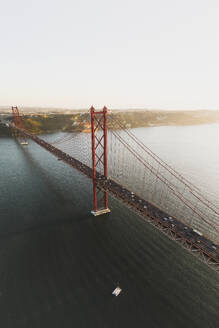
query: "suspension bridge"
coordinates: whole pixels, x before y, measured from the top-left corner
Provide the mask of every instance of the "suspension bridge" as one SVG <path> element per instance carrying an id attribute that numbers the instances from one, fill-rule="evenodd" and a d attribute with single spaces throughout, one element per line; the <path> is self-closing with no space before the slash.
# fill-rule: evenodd
<path id="1" fill-rule="evenodd" d="M 90 109 L 90 120 L 91 136 L 87 133 L 67 133 L 58 137 L 54 140 L 49 136 L 39 137 L 24 129 L 21 116 L 17 107 L 12 107 L 13 120 L 6 123 L 12 130 L 13 135 L 17 138 L 22 145 L 28 145 L 28 138 L 64 162 L 88 177 L 93 182 L 93 208 L 91 212 L 94 216 L 103 215 L 110 212 L 108 201 L 108 193 L 122 202 L 132 210 L 136 212 L 143 218 L 173 240 L 177 242 L 219 273 L 219 208 L 208 199 L 202 191 L 160 158 L 136 137 L 131 130 L 126 128 L 121 122 L 108 112 L 106 106 L 101 110 Z M 106 127 L 110 121 L 110 130 Z"/>

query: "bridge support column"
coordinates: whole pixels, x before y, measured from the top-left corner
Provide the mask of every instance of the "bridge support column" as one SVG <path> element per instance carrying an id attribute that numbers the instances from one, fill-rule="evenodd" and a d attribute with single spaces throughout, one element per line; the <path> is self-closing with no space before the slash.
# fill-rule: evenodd
<path id="1" fill-rule="evenodd" d="M 93 180 L 93 205 L 94 209 L 90 212 L 95 216 L 96 216 L 111 212 L 108 206 L 108 196 L 107 191 L 103 191 L 103 188 L 100 188 L 101 185 L 104 186 L 104 182 L 107 178 L 107 109 L 105 106 L 102 111 L 95 111 L 94 107 L 91 107 L 90 111 L 91 115 L 91 127 L 92 149 L 92 158 Z"/>

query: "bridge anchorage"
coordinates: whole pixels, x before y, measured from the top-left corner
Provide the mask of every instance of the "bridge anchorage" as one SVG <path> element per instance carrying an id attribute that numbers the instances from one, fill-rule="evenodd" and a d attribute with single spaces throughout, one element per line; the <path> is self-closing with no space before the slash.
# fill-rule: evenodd
<path id="1" fill-rule="evenodd" d="M 92 214 L 96 216 L 110 212 L 108 205 L 108 192 L 115 198 L 120 201 L 169 238 L 179 244 L 210 267 L 219 273 L 219 210 L 218 205 L 211 202 L 202 191 L 162 160 L 136 137 L 134 133 L 126 128 L 113 114 L 107 116 L 107 108 L 97 111 L 92 106 L 90 110 L 91 122 L 91 137 L 86 133 L 67 133 L 52 142 L 50 136 L 45 136 L 40 138 L 23 128 L 22 120 L 17 107 L 12 107 L 13 121 L 7 123 L 12 130 L 14 135 L 20 140 L 21 144 L 27 144 L 27 137 L 67 164 L 76 169 L 90 179 L 93 184 L 93 209 Z M 110 127 L 107 131 L 107 121 Z"/>

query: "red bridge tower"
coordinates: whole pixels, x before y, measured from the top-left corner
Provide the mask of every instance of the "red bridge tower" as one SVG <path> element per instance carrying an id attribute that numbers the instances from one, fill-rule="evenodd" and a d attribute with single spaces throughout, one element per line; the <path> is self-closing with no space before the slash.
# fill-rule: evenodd
<path id="1" fill-rule="evenodd" d="M 93 204 L 94 208 L 91 213 L 96 216 L 110 212 L 110 210 L 108 207 L 108 196 L 106 191 L 102 191 L 98 186 L 97 179 L 101 179 L 103 177 L 107 180 L 107 108 L 105 107 L 100 111 L 96 111 L 93 106 L 90 108 L 91 118 L 91 126 L 92 148 L 92 158 L 93 180 Z"/>
<path id="2" fill-rule="evenodd" d="M 23 126 L 21 117 L 17 106 L 12 106 L 13 121 L 14 125 L 18 127 L 19 128 L 23 129 Z M 15 130 L 14 128 L 14 136 L 18 138 L 20 142 L 21 145 L 28 145 L 28 143 L 25 134 L 24 136 L 21 132 L 17 132 L 16 128 Z"/>

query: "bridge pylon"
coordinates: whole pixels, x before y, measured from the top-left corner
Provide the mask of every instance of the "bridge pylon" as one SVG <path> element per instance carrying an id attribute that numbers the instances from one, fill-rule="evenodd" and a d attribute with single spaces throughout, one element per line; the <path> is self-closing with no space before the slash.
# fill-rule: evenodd
<path id="1" fill-rule="evenodd" d="M 90 212 L 95 216 L 96 216 L 111 212 L 108 206 L 108 196 L 107 191 L 103 191 L 98 185 L 98 182 L 105 183 L 99 180 L 107 180 L 107 109 L 105 106 L 101 111 L 96 111 L 93 106 L 90 108 L 91 120 L 92 158 L 93 180 L 93 210 Z"/>
<path id="2" fill-rule="evenodd" d="M 12 110 L 13 120 L 14 125 L 22 129 L 23 129 L 23 126 L 20 114 L 17 106 L 12 106 Z M 28 143 L 25 135 L 22 135 L 22 133 L 17 131 L 15 128 L 14 131 L 13 135 L 17 138 L 19 139 L 21 145 L 28 145 Z"/>

